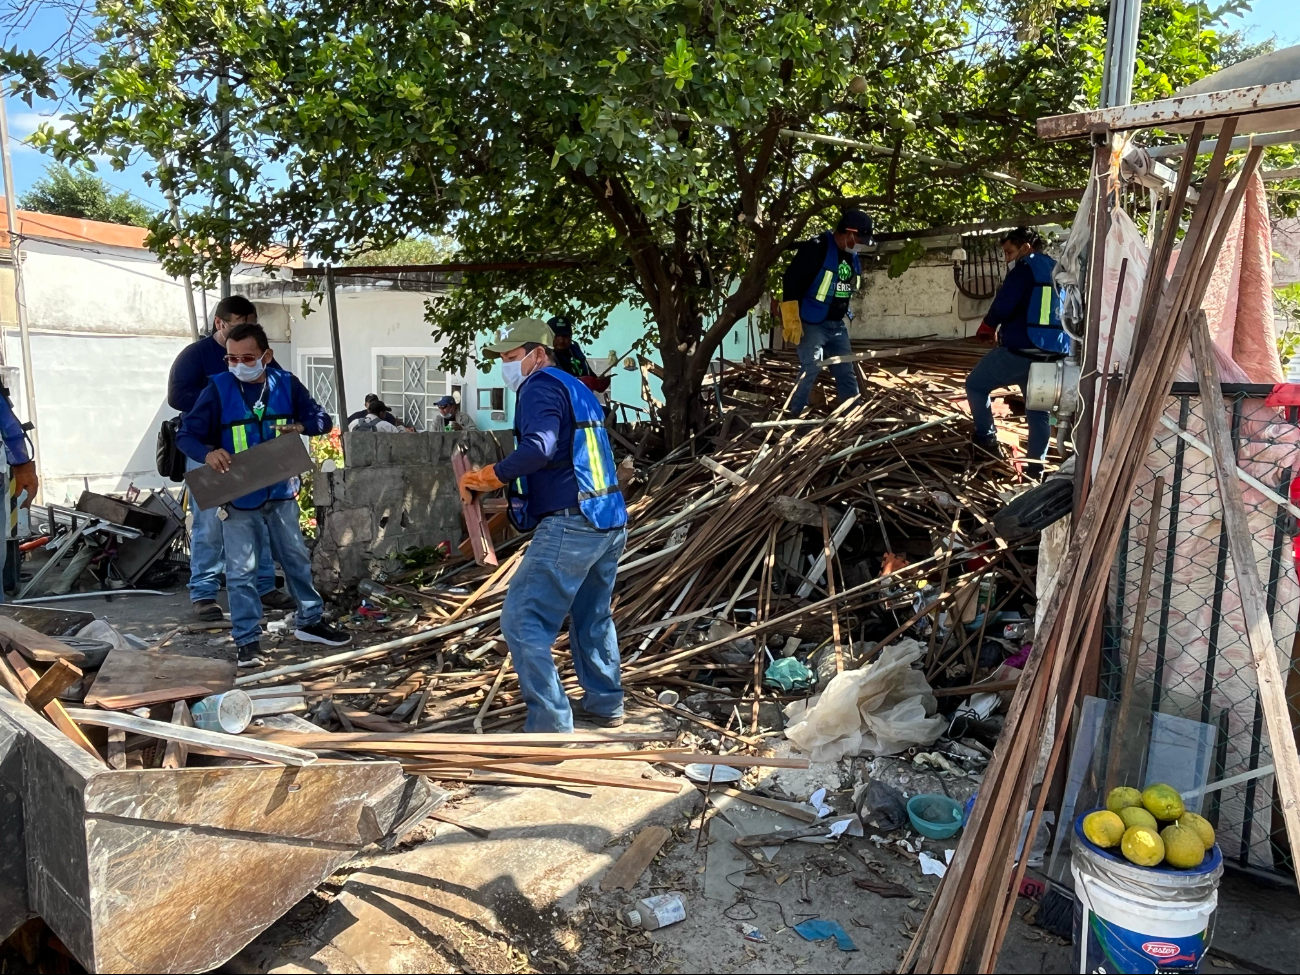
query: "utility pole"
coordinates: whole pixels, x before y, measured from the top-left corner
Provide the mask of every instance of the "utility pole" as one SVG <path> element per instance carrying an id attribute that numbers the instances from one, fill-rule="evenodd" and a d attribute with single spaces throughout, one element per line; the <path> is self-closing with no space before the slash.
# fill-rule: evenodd
<path id="1" fill-rule="evenodd" d="M 41 472 L 40 445 L 30 338 L 22 270 L 21 242 L 18 230 L 16 213 L 17 203 L 14 191 L 9 148 L 9 135 L 4 95 L 0 95 L 0 165 L 3 169 L 3 181 L 6 205 L 7 225 L 14 279 L 16 312 L 20 331 L 22 360 L 27 415 L 32 427 L 30 433 L 33 449 L 33 459 L 39 477 Z"/>
<path id="2" fill-rule="evenodd" d="M 222 66 L 217 88 L 218 96 L 220 134 L 219 143 L 222 161 L 223 216 L 228 224 L 230 216 L 229 197 L 231 186 L 230 147 L 230 133 L 231 116 L 228 104 L 229 87 L 226 69 Z M 222 272 L 220 283 L 220 296 L 223 300 L 231 296 L 231 269 L 227 266 Z M 225 244 L 225 254 L 228 265 L 234 250 L 228 238 Z"/>
<path id="3" fill-rule="evenodd" d="M 1130 104 L 1132 100 L 1132 92 L 1141 14 L 1142 0 L 1111 0 L 1107 30 L 1101 94 L 1099 107 L 1104 108 Z"/>

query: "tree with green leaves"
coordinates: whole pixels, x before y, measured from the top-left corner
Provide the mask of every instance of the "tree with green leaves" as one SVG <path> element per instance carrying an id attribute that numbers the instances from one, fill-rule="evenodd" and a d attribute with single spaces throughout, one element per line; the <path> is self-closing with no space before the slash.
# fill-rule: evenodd
<path id="1" fill-rule="evenodd" d="M 70 168 L 56 163 L 46 165 L 44 177 L 38 179 L 18 199 L 19 207 L 31 211 L 134 226 L 147 227 L 152 215 L 151 208 L 124 191 L 116 192 L 98 175 L 81 167 Z"/>
<path id="2" fill-rule="evenodd" d="M 412 237 L 403 239 L 382 247 L 366 246 L 345 258 L 343 263 L 350 266 L 370 266 L 422 265 L 446 263 L 455 259 L 458 246 L 453 239 L 444 234 L 437 237 Z"/>
<path id="3" fill-rule="evenodd" d="M 1087 0 L 805 0 L 799 4 L 755 5 L 732 0 L 557 0 L 547 3 L 404 0 L 210 0 L 180 5 L 158 0 L 99 0 L 103 23 L 97 55 L 55 64 L 38 54 L 8 51 L 3 60 L 28 92 L 69 95 L 71 127 L 41 129 L 33 139 L 63 160 L 99 152 L 123 167 L 139 156 L 160 161 L 150 176 L 182 203 L 182 230 L 156 219 L 149 241 L 173 271 L 218 273 L 247 253 L 307 254 L 335 261 L 421 235 L 451 234 L 464 261 L 520 261 L 521 270 L 468 274 L 426 312 L 450 366 L 465 364 L 477 333 L 527 313 L 566 312 L 589 335 L 621 301 L 646 309 L 646 339 L 662 357 L 668 442 L 679 443 L 695 422 L 696 395 L 722 338 L 759 303 L 794 243 L 831 225 L 842 206 L 873 210 L 879 228 L 904 230 L 986 217 L 1014 219 L 1026 212 L 1009 201 L 1017 185 L 1080 186 L 1088 159 L 1082 145 L 1040 143 L 1033 132 L 1036 117 L 1087 108 L 1100 74 L 1106 6 Z M 1215 13 L 1200 1 L 1149 0 L 1144 9 L 1137 98 L 1162 95 L 1213 67 Z"/>

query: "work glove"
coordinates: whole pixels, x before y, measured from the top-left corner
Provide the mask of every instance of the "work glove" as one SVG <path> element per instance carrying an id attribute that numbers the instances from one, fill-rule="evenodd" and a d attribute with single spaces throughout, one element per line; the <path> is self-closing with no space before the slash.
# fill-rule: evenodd
<path id="1" fill-rule="evenodd" d="M 797 345 L 800 341 L 802 336 L 802 324 L 798 301 L 782 301 L 780 306 L 783 328 L 783 336 L 786 342 Z"/>
<path id="2" fill-rule="evenodd" d="M 39 482 L 34 461 L 30 461 L 23 464 L 15 465 L 11 468 L 10 477 L 13 483 L 13 493 L 16 497 L 26 489 L 27 497 L 23 503 L 23 507 L 30 506 L 37 492 Z"/>
<path id="3" fill-rule="evenodd" d="M 995 344 L 997 340 L 997 333 L 995 328 L 989 325 L 986 321 L 982 321 L 977 330 L 976 337 L 979 340 L 991 344 Z"/>
<path id="4" fill-rule="evenodd" d="M 481 493 L 493 491 L 503 488 L 505 484 L 495 475 L 494 464 L 466 472 L 461 478 L 458 486 L 461 499 L 466 505 L 472 501 L 472 491 Z"/>

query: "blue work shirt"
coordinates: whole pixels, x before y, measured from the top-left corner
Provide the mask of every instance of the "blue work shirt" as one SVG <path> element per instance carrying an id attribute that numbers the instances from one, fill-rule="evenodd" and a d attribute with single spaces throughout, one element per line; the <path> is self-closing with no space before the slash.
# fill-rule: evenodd
<path id="1" fill-rule="evenodd" d="M 209 381 L 193 406 L 184 416 L 177 438 L 177 445 L 186 456 L 200 463 L 204 463 L 208 453 L 222 446 L 222 425 L 220 396 L 215 385 Z M 333 427 L 332 418 L 312 397 L 304 385 L 294 376 L 290 375 L 293 414 L 291 422 L 302 424 L 306 435 L 315 436 L 329 433 Z M 259 400 L 264 383 L 246 383 L 240 382 L 242 396 L 250 408 Z"/>
<path id="2" fill-rule="evenodd" d="M 28 463 L 32 459 L 28 449 L 26 435 L 6 397 L 0 397 L 0 435 L 3 439 L 8 462 L 11 467 Z"/>
<path id="3" fill-rule="evenodd" d="M 1012 350 L 1031 350 L 1037 348 L 1029 338 L 1027 323 L 1030 302 L 1033 291 L 1040 282 L 1050 282 L 1056 260 L 1045 254 L 1031 253 L 1017 260 L 1009 270 L 984 319 L 990 326 L 1000 327 L 999 338 L 1001 345 Z M 1037 280 L 1031 262 L 1039 263 L 1043 268 Z"/>
<path id="4" fill-rule="evenodd" d="M 226 349 L 211 335 L 191 344 L 181 351 L 174 361 L 169 376 L 167 402 L 173 408 L 184 414 L 192 409 L 207 386 L 211 377 L 226 372 L 229 367 L 225 361 Z M 278 367 L 278 363 L 273 358 L 270 365 Z"/>
<path id="5" fill-rule="evenodd" d="M 578 484 L 572 462 L 573 416 L 568 392 L 560 382 L 540 371 L 529 374 L 516 396 L 516 449 L 493 468 L 499 480 L 508 483 L 520 477 L 527 477 L 528 513 L 535 518 L 553 511 L 578 507 Z"/>

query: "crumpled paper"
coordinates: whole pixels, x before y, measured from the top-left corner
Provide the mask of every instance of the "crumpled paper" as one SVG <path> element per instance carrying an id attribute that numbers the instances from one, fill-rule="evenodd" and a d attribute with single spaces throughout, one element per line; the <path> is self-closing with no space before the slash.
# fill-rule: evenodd
<path id="1" fill-rule="evenodd" d="M 883 650 L 878 660 L 862 668 L 840 673 L 810 703 L 794 702 L 786 707 L 786 737 L 816 762 L 834 762 L 846 756 L 870 752 L 876 755 L 895 755 L 915 745 L 930 744 L 942 734 L 947 722 L 940 716 L 931 717 L 938 706 L 925 676 L 911 666 L 925 652 L 917 640 L 905 639 Z"/>

